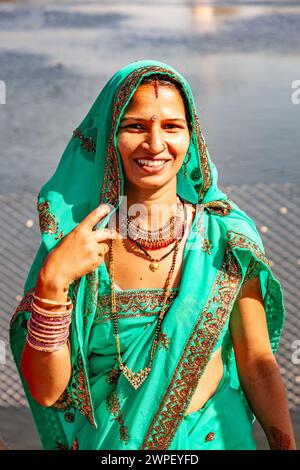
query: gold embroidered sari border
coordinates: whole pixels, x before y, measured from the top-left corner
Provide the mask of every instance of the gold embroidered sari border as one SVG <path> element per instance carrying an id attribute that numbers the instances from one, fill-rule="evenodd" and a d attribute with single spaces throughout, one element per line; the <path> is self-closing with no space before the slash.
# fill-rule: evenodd
<path id="1" fill-rule="evenodd" d="M 207 302 L 195 326 L 173 375 L 171 382 L 150 426 L 143 443 L 141 449 L 158 450 L 168 449 L 181 421 L 190 398 L 196 389 L 198 380 L 202 374 L 209 360 L 210 355 L 229 314 L 238 291 L 242 278 L 237 260 L 227 245 L 223 261 Z M 217 312 L 215 318 L 213 312 Z M 214 308 L 210 311 L 212 304 Z"/>

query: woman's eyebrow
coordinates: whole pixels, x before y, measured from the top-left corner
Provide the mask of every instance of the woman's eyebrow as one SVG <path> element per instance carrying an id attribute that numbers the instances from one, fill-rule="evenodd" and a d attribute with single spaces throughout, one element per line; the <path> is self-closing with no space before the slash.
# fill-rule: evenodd
<path id="1" fill-rule="evenodd" d="M 131 116 L 127 116 L 123 118 L 122 121 L 127 120 L 145 121 L 147 121 L 148 120 L 143 118 Z M 172 121 L 179 121 L 186 122 L 186 120 L 182 118 L 166 118 L 161 120 L 165 121 L 163 120 Z M 152 118 L 148 119 L 151 120 L 151 119 Z"/>

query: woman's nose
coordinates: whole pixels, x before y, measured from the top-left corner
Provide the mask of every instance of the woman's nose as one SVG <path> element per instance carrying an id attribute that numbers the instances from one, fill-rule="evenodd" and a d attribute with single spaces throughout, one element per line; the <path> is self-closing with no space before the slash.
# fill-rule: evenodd
<path id="1" fill-rule="evenodd" d="M 164 142 L 162 133 L 160 127 L 154 125 L 148 135 L 144 148 L 155 154 L 160 153 L 163 149 L 164 151 Z"/>

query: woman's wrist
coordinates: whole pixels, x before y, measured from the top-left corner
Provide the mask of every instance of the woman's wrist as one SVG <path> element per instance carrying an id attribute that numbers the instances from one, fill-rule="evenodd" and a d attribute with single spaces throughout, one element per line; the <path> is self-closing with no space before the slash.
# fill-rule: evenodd
<path id="1" fill-rule="evenodd" d="M 38 278 L 36 283 L 35 290 L 36 295 L 40 297 L 45 298 L 51 299 L 59 301 L 65 301 L 68 294 L 68 290 L 71 283 L 68 282 L 67 279 L 56 270 L 54 270 L 52 265 L 51 265 L 46 262 L 40 271 Z"/>

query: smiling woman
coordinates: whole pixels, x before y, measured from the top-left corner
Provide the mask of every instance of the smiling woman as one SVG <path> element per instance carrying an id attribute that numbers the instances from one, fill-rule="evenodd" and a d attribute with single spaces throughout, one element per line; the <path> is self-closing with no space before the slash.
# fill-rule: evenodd
<path id="1" fill-rule="evenodd" d="M 52 178 L 41 189 L 38 200 L 42 241 L 24 286 L 24 296 L 11 320 L 11 346 L 44 449 L 106 449 L 115 450 L 214 449 L 218 450 L 257 449 L 252 434 L 252 424 L 257 416 L 273 449 L 294 449 L 295 445 L 283 384 L 274 358 L 283 327 L 284 309 L 281 286 L 272 273 L 260 237 L 252 220 L 218 188 L 218 174 L 209 154 L 202 133 L 192 92 L 186 79 L 169 65 L 156 61 L 144 60 L 134 62 L 117 71 L 104 87 L 87 115 L 75 131 Z"/>
<path id="2" fill-rule="evenodd" d="M 134 94 L 119 127 L 118 136 L 118 148 L 121 155 L 127 182 L 135 184 L 136 178 L 140 179 L 144 176 L 155 175 L 153 179 L 146 178 L 145 185 L 140 181 L 139 186 L 149 187 L 162 187 L 166 181 L 175 178 L 182 164 L 190 143 L 190 135 L 188 127 L 189 120 L 186 116 L 188 112 L 181 94 L 174 84 L 165 80 L 161 82 L 156 78 L 151 82 L 145 79 Z"/>

